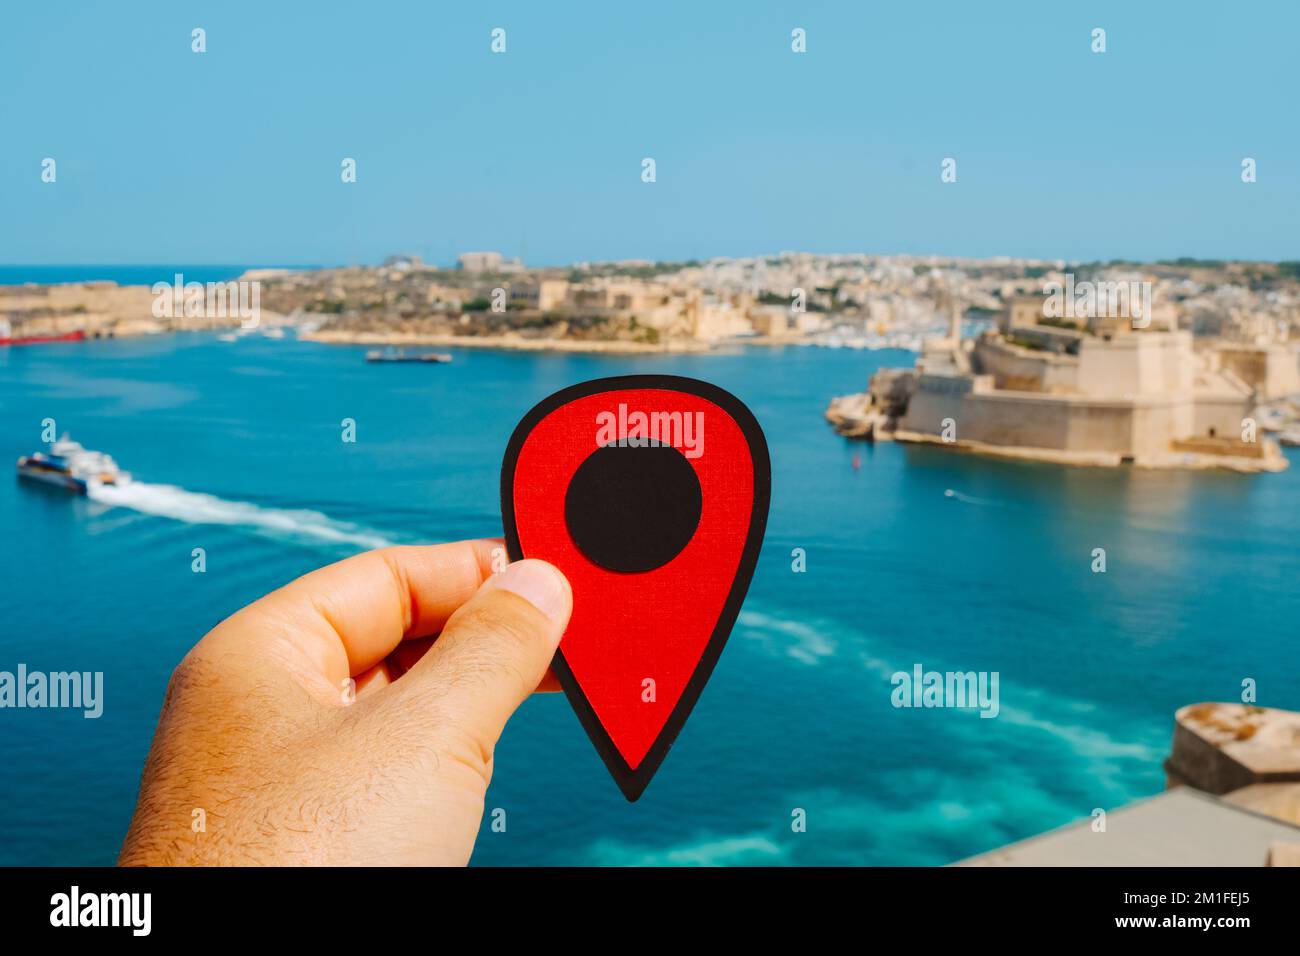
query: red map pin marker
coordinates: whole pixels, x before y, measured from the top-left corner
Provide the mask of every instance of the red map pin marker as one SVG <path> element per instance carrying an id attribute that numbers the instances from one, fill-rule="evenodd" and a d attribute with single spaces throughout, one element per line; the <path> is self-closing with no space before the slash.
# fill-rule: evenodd
<path id="1" fill-rule="evenodd" d="M 540 558 L 560 567 L 572 586 L 575 609 L 552 666 L 577 715 L 621 790 L 631 802 L 639 798 L 684 724 L 712 672 L 738 614 L 756 564 L 767 519 L 770 491 L 770 462 L 765 438 L 754 416 L 735 396 L 706 382 L 674 376 L 638 375 L 593 380 L 556 392 L 529 411 L 511 437 L 503 463 L 501 500 L 510 559 Z"/>

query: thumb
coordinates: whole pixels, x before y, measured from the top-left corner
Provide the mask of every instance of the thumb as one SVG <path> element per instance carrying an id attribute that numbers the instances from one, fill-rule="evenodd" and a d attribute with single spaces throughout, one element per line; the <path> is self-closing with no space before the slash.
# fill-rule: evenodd
<path id="1" fill-rule="evenodd" d="M 568 622 L 572 606 L 572 594 L 566 578 L 550 564 L 532 559 L 516 562 L 486 580 L 471 599 L 454 612 L 430 649 L 397 685 L 415 698 L 412 705 L 432 720 L 446 721 L 468 736 L 488 760 L 507 720 L 543 679 Z"/>

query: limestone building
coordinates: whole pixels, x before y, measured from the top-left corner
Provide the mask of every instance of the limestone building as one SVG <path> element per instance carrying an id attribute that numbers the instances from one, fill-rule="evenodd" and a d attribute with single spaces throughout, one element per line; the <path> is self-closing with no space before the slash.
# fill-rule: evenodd
<path id="1" fill-rule="evenodd" d="M 1194 350 L 1191 332 L 1178 330 L 1171 314 L 1149 309 L 1145 317 L 1126 312 L 1061 319 L 1047 315 L 1042 297 L 1010 299 L 996 329 L 965 343 L 959 338 L 956 314 L 948 337 L 926 343 L 900 402 L 897 374 L 880 383 L 889 389 L 895 437 L 901 440 L 938 441 L 974 450 L 1093 464 L 1224 464 L 1249 470 L 1279 470 L 1287 465 L 1275 446 L 1255 431 L 1252 416 L 1266 372 L 1241 374 L 1251 361 L 1239 354 Z"/>

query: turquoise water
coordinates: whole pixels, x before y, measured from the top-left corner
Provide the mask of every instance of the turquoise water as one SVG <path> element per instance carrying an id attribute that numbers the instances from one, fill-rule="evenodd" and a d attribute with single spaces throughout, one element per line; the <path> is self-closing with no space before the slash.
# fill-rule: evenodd
<path id="1" fill-rule="evenodd" d="M 177 272 L 183 273 L 186 281 L 203 283 L 229 281 L 237 278 L 253 266 L 229 265 L 197 265 L 181 266 L 143 265 L 0 265 L 0 286 L 31 283 L 44 284 L 113 280 L 120 285 L 152 285 L 157 282 L 172 283 Z"/>
<path id="2" fill-rule="evenodd" d="M 911 362 L 907 353 L 756 349 L 704 356 L 598 357 L 460 351 L 450 366 L 366 365 L 361 349 L 251 338 L 225 344 L 206 334 L 0 349 L 0 458 L 36 450 L 44 417 L 118 459 L 141 483 L 114 502 L 76 498 L 0 479 L 0 669 L 104 670 L 106 707 L 98 721 L 67 711 L 0 710 L 0 864 L 109 863 L 115 858 L 170 668 L 220 618 L 299 573 L 368 546 L 499 534 L 498 465 L 512 426 L 535 401 L 574 381 L 642 370 L 710 379 L 742 396 L 763 423 L 772 449 L 774 482 L 769 534 L 741 620 L 706 692 L 657 778 L 637 805 L 623 801 L 561 695 L 533 698 L 507 728 L 487 804 L 507 810 L 506 833 L 482 832 L 475 860 L 481 864 L 640 863 L 936 864 L 949 862 L 1159 790 L 1174 708 L 1201 699 L 1236 699 L 1243 677 L 1257 680 L 1261 704 L 1300 708 L 1300 642 L 1296 641 L 1300 470 L 1260 477 L 1074 469 L 987 461 L 934 450 L 852 444 L 834 435 L 821 418 L 828 397 L 861 389 L 874 366 Z M 999 671 L 1001 714 L 892 708 L 890 673 L 919 663 L 928 669 Z M 192 548 L 207 549 L 207 574 L 190 572 Z M 342 418 L 357 420 L 357 444 L 340 442 Z M 1107 574 L 1090 573 L 1095 547 L 1107 549 Z M 806 548 L 807 572 L 791 572 L 791 549 Z M 807 811 L 807 833 L 791 832 L 793 809 Z"/>

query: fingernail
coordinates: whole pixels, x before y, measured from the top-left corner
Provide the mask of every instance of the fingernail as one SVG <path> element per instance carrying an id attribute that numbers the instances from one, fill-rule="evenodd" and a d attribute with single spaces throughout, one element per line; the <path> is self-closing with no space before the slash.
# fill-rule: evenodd
<path id="1" fill-rule="evenodd" d="M 545 562 L 525 559 L 510 565 L 503 571 L 493 576 L 489 582 L 492 586 L 509 591 L 525 599 L 550 619 L 558 618 L 563 614 L 567 605 L 567 582 L 557 570 Z"/>

